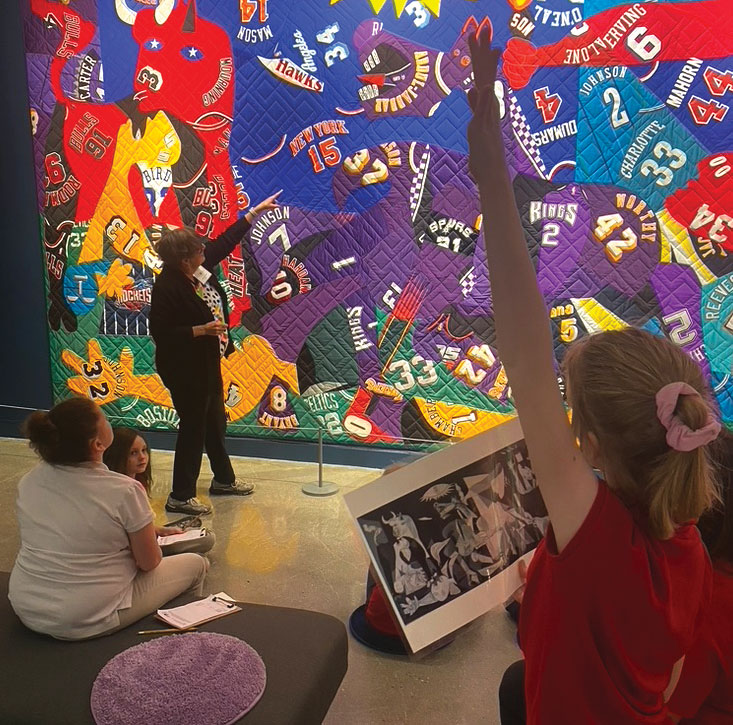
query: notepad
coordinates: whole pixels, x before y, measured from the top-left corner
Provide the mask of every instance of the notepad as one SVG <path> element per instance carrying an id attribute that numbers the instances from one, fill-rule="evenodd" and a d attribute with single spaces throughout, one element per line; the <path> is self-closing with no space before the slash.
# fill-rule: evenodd
<path id="1" fill-rule="evenodd" d="M 220 592 L 215 595 L 211 595 L 201 600 L 169 609 L 159 609 L 156 613 L 157 618 L 178 629 L 185 629 L 240 611 L 240 607 L 224 592 Z"/>
<path id="2" fill-rule="evenodd" d="M 174 534 L 163 536 L 158 536 L 157 541 L 160 546 L 164 546 L 179 542 L 193 540 L 206 535 L 206 528 L 197 528 L 195 529 L 190 529 L 179 534 Z"/>

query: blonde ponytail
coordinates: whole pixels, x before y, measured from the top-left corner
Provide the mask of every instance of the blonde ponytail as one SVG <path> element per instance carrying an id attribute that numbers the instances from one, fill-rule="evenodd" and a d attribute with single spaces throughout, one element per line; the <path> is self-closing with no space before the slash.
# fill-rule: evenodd
<path id="1" fill-rule="evenodd" d="M 648 517 L 650 533 L 661 540 L 671 537 L 678 525 L 690 521 L 696 521 L 716 500 L 715 481 L 707 448 L 702 447 L 689 452 L 670 451 L 651 469 L 647 483 L 648 497 Z"/>
<path id="2" fill-rule="evenodd" d="M 718 498 L 707 444 L 718 434 L 701 371 L 691 358 L 669 341 L 636 328 L 594 334 L 570 348 L 564 362 L 573 410 L 573 426 L 580 441 L 591 432 L 597 437 L 607 483 L 628 507 L 639 512 L 647 522 L 650 534 L 661 539 L 672 537 L 677 526 L 698 518 Z M 665 396 L 666 410 L 661 414 L 656 395 L 666 388 L 671 389 L 677 397 Z"/>

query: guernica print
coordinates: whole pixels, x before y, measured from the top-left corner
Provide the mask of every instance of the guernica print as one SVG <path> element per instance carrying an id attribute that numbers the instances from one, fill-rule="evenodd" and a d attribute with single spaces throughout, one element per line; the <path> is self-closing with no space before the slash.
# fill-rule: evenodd
<path id="1" fill-rule="evenodd" d="M 410 646 L 414 652 L 455 630 L 507 598 L 519 583 L 515 563 L 534 549 L 546 531 L 548 520 L 517 420 L 427 456 L 349 494 L 345 498 L 374 567 Z"/>

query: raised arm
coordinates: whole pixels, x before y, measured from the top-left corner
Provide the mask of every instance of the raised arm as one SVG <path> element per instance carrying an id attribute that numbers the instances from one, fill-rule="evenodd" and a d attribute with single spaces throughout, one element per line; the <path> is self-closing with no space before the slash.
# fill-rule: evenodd
<path id="1" fill-rule="evenodd" d="M 231 254 L 251 226 L 251 220 L 254 216 L 251 210 L 248 210 L 246 214 L 228 227 L 223 233 L 205 245 L 203 266 L 210 271 Z"/>
<path id="2" fill-rule="evenodd" d="M 499 352 L 509 379 L 534 470 L 553 528 L 558 550 L 562 550 L 578 530 L 592 506 L 598 486 L 594 473 L 579 451 L 569 424 L 558 387 L 553 361 L 553 350 L 547 309 L 538 287 L 534 267 L 528 252 L 506 163 L 500 126 L 498 104 L 494 91 L 499 51 L 491 48 L 491 30 L 483 28 L 477 38 L 469 37 L 475 82 L 468 97 L 474 115 L 468 126 L 469 166 L 479 190 Z"/>
<path id="3" fill-rule="evenodd" d="M 228 227 L 224 232 L 211 242 L 207 243 L 204 252 L 204 267 L 211 270 L 233 252 L 251 226 L 252 221 L 259 213 L 278 206 L 277 201 L 281 191 L 275 193 L 247 211 L 244 216 Z"/>

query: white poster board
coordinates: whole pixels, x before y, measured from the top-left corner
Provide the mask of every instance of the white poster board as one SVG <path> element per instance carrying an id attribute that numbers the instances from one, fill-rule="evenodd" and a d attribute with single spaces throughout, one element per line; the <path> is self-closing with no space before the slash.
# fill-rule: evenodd
<path id="1" fill-rule="evenodd" d="M 414 653 L 436 642 L 508 599 L 521 584 L 518 572 L 519 559 L 528 560 L 546 530 L 548 519 L 530 464 L 519 421 L 514 419 L 479 435 L 419 459 L 343 496 L 405 640 Z"/>

